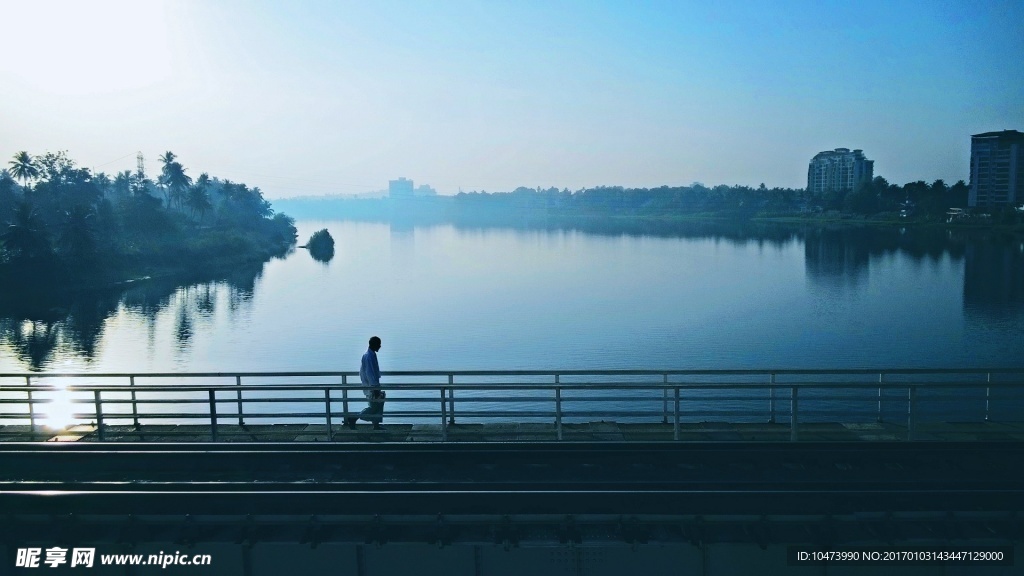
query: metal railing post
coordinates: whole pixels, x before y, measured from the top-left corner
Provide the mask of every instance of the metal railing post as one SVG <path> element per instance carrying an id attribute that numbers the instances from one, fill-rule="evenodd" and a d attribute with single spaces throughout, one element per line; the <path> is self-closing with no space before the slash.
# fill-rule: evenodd
<path id="1" fill-rule="evenodd" d="M 677 386 L 674 390 L 674 440 L 680 440 L 680 390 Z"/>
<path id="2" fill-rule="evenodd" d="M 776 373 L 772 372 L 770 375 L 770 386 L 769 390 L 770 400 L 770 408 L 769 423 L 773 425 L 776 421 L 776 404 L 775 395 Z"/>
<path id="3" fill-rule="evenodd" d="M 445 390 L 443 386 L 440 390 L 441 408 L 441 423 L 442 441 L 447 441 L 447 420 L 446 405 Z"/>
<path id="4" fill-rule="evenodd" d="M 243 414 L 243 409 L 242 392 L 241 388 L 242 384 L 241 379 L 241 375 L 236 375 L 236 384 L 238 388 L 237 393 L 238 422 L 239 427 L 244 425 Z"/>
<path id="5" fill-rule="evenodd" d="M 208 390 L 209 398 L 209 403 L 211 427 L 211 440 L 216 442 L 218 437 L 217 430 L 217 414 L 215 392 L 215 390 Z"/>
<path id="6" fill-rule="evenodd" d="M 450 387 L 454 386 L 454 375 L 449 373 L 448 378 L 449 389 L 448 387 L 449 404 L 448 423 L 451 424 L 455 424 L 454 397 L 454 389 Z"/>
<path id="7" fill-rule="evenodd" d="M 30 425 L 31 430 L 34 434 L 37 430 L 33 396 L 31 386 L 31 376 L 25 376 L 27 400 L 29 413 Z"/>
<path id="8" fill-rule="evenodd" d="M 663 374 L 663 383 L 666 387 L 663 388 L 663 419 L 662 423 L 667 425 L 668 421 L 668 392 L 669 392 L 667 387 L 668 381 L 668 373 Z"/>
<path id="9" fill-rule="evenodd" d="M 561 389 L 559 385 L 560 381 L 560 377 L 557 373 L 555 376 L 555 388 L 556 410 L 556 434 L 557 440 L 561 441 L 563 439 L 562 418 L 562 410 Z"/>
<path id="10" fill-rule="evenodd" d="M 799 388 L 793 385 L 791 395 L 791 434 L 790 441 L 798 441 L 798 421 L 799 423 L 798 415 L 799 411 L 798 406 L 798 392 Z"/>
<path id="11" fill-rule="evenodd" d="M 133 424 L 136 430 L 138 430 L 140 426 L 138 414 L 137 395 L 134 389 L 135 383 L 135 376 L 133 375 L 128 378 L 130 378 L 131 396 L 132 402 Z"/>
<path id="12" fill-rule="evenodd" d="M 342 386 L 344 387 L 342 391 L 343 396 L 342 401 L 342 406 L 345 419 L 349 418 L 348 396 L 347 381 L 347 375 L 342 374 Z"/>
<path id="13" fill-rule="evenodd" d="M 907 440 L 914 440 L 916 423 L 917 401 L 917 390 L 916 386 L 910 386 L 908 389 L 908 406 L 907 429 Z"/>
<path id="14" fill-rule="evenodd" d="M 991 373 L 987 373 L 986 382 L 986 388 L 985 411 L 985 420 L 987 423 L 990 419 L 990 410 L 991 378 Z"/>
<path id="15" fill-rule="evenodd" d="M 331 403 L 330 388 L 326 387 L 324 388 L 326 415 L 326 422 L 328 441 L 333 441 L 332 415 L 331 410 Z"/>
<path id="16" fill-rule="evenodd" d="M 98 436 L 100 441 L 105 441 L 105 432 L 103 418 L 101 394 L 100 390 L 94 390 L 94 402 Z"/>
<path id="17" fill-rule="evenodd" d="M 883 421 L 882 410 L 882 385 L 884 382 L 884 373 L 880 373 L 879 376 L 878 399 L 877 404 L 877 415 L 876 420 L 879 424 Z"/>

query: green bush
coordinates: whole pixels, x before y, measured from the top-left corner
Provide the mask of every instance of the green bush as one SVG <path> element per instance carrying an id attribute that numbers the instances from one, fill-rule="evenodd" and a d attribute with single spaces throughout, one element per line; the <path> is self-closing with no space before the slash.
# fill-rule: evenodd
<path id="1" fill-rule="evenodd" d="M 335 243 L 333 238 L 330 234 L 327 229 L 321 229 L 312 234 L 307 245 L 311 255 L 315 259 L 319 261 L 326 262 L 333 258 L 335 247 Z"/>

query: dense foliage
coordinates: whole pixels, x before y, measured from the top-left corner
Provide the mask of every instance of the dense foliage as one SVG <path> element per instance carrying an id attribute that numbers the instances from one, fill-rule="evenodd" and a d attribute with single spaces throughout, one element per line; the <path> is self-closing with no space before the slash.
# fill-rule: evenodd
<path id="1" fill-rule="evenodd" d="M 122 172 L 112 177 L 76 166 L 64 151 L 35 157 L 20 151 L 9 163 L 11 169 L 0 171 L 0 270 L 14 277 L 50 282 L 57 280 L 100 283 L 155 269 L 184 270 L 246 260 L 261 260 L 285 252 L 294 242 L 296 234 L 293 220 L 284 214 L 275 214 L 258 188 L 209 177 L 205 172 L 193 180 L 171 151 L 161 156 L 163 167 L 155 182 L 143 172 Z"/>
<path id="2" fill-rule="evenodd" d="M 887 213 L 894 216 L 909 206 L 914 206 L 916 214 L 927 219 L 944 219 L 948 210 L 954 207 L 966 208 L 968 187 L 962 180 L 951 187 L 939 179 L 930 185 L 922 181 L 910 183 L 901 186 L 889 184 L 883 177 L 877 177 L 852 192 L 832 192 L 814 196 L 801 189 L 717 185 L 710 188 L 698 183 L 689 186 L 648 188 L 598 187 L 575 191 L 521 187 L 509 193 L 493 193 L 481 192 L 461 193 L 454 198 L 457 207 L 472 210 L 502 209 L 528 213 L 543 213 L 559 215 L 628 216 L 655 216 L 700 214 L 733 217 L 776 216 L 831 211 L 868 216 Z"/>
<path id="3" fill-rule="evenodd" d="M 876 177 L 852 191 L 831 191 L 821 194 L 810 194 L 804 189 L 717 185 L 711 188 L 698 183 L 687 186 L 636 188 L 605 186 L 577 190 L 521 187 L 509 192 L 462 192 L 455 196 L 435 196 L 406 199 L 344 199 L 340 197 L 300 198 L 282 201 L 290 212 L 306 216 L 418 222 L 453 222 L 474 225 L 498 224 L 558 225 L 600 222 L 606 225 L 624 225 L 628 221 L 652 222 L 699 218 L 744 221 L 761 218 L 792 220 L 866 219 L 877 222 L 955 222 L 966 224 L 1024 226 L 1024 213 L 1022 209 L 1009 206 L 993 210 L 967 208 L 969 187 L 961 180 L 951 186 L 939 179 L 930 184 L 920 180 L 900 185 L 890 184 L 884 177 Z"/>
<path id="4" fill-rule="evenodd" d="M 335 249 L 335 241 L 326 228 L 317 231 L 312 234 L 307 244 L 307 247 L 312 257 L 317 260 L 323 262 L 328 262 L 333 258 Z"/>

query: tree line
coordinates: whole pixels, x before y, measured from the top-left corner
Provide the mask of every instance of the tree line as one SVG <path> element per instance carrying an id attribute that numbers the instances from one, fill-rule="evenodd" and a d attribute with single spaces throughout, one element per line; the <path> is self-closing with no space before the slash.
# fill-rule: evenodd
<path id="1" fill-rule="evenodd" d="M 962 180 L 950 185 L 940 179 L 931 183 L 916 181 L 897 186 L 879 175 L 850 191 L 834 190 L 814 194 L 805 189 L 760 186 L 720 185 L 710 187 L 697 183 L 687 186 L 663 186 L 651 188 L 600 186 L 572 191 L 568 189 L 519 187 L 511 191 L 489 192 L 485 190 L 460 193 L 454 196 L 435 196 L 398 199 L 345 199 L 338 197 L 303 198 L 280 201 L 291 211 L 311 217 L 350 218 L 388 221 L 405 220 L 416 222 L 453 222 L 471 225 L 536 225 L 566 223 L 577 225 L 584 221 L 602 222 L 622 226 L 628 220 L 653 222 L 706 217 L 717 219 L 748 220 L 755 218 L 801 219 L 858 217 L 880 222 L 946 222 L 951 208 L 961 208 L 966 216 L 984 214 L 986 218 L 969 221 L 1013 225 L 1024 224 L 1022 214 L 1011 206 L 991 210 L 967 208 L 969 186 Z"/>
<path id="2" fill-rule="evenodd" d="M 734 186 L 721 185 L 708 187 L 698 183 L 688 186 L 645 188 L 628 188 L 617 186 L 605 186 L 581 189 L 577 191 L 521 187 L 509 192 L 489 193 L 485 191 L 461 193 L 453 198 L 456 209 L 467 211 L 510 210 L 535 214 L 589 216 L 634 216 L 705 215 L 745 217 L 766 217 L 830 211 L 867 216 L 894 217 L 911 207 L 918 220 L 944 220 L 949 208 L 967 208 L 968 187 L 962 180 L 951 186 L 940 179 L 930 184 L 920 181 L 895 186 L 879 176 L 851 191 L 834 190 L 812 195 L 805 189 Z M 1006 215 L 1013 216 L 1014 210 L 1008 210 Z"/>
<path id="3" fill-rule="evenodd" d="M 46 280 L 115 277 L 157 267 L 173 269 L 240 259 L 262 259 L 285 252 L 295 241 L 294 220 L 283 214 L 276 214 L 258 188 L 210 177 L 206 172 L 193 179 L 172 151 L 160 156 L 161 172 L 151 179 L 143 169 L 119 172 L 113 177 L 78 166 L 64 151 L 33 156 L 24 151 L 16 153 L 6 169 L 0 170 L 0 267 L 13 276 Z"/>

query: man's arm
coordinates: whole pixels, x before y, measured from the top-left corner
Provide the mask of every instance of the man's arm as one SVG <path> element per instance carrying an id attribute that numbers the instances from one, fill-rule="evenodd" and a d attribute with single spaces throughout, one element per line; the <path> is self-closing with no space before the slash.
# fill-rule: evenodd
<path id="1" fill-rule="evenodd" d="M 374 375 L 376 378 L 376 383 L 379 384 L 381 379 L 381 374 L 377 358 L 376 353 L 373 353 L 371 361 Z"/>

